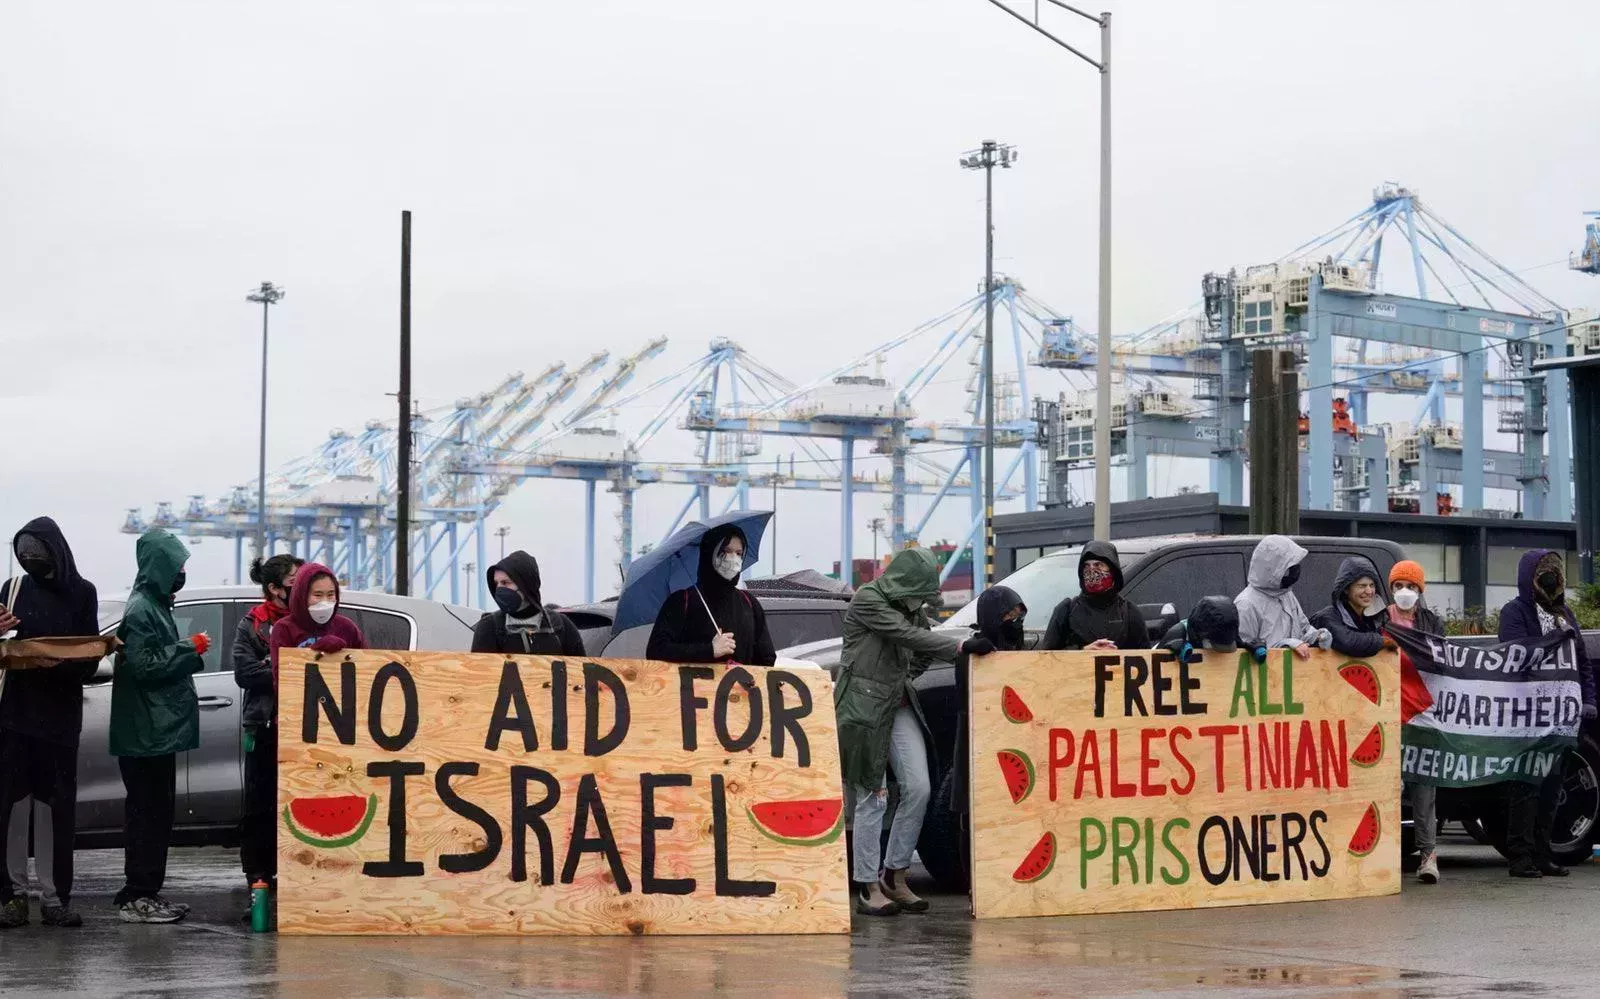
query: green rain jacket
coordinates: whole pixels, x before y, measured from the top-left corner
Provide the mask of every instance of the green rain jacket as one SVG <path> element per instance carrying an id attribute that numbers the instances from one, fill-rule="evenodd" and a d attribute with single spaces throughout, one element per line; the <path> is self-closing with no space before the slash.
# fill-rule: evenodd
<path id="1" fill-rule="evenodd" d="M 125 645 L 117 654 L 113 674 L 109 750 L 113 756 L 147 757 L 189 751 L 199 746 L 198 698 L 192 675 L 205 667 L 192 642 L 179 637 L 171 610 L 174 600 L 172 585 L 190 555 L 176 536 L 157 528 L 139 537 L 136 548 L 137 575 L 117 635 Z"/>
<path id="2" fill-rule="evenodd" d="M 881 577 L 861 588 L 854 597 L 844 621 L 842 663 L 835 692 L 836 714 L 844 781 L 854 786 L 876 789 L 885 781 L 894 713 L 905 702 L 915 711 L 931 751 L 933 741 L 911 682 L 933 661 L 953 661 L 961 649 L 958 638 L 932 633 L 921 608 L 938 595 L 939 567 L 935 556 L 927 549 L 913 548 L 899 552 Z"/>

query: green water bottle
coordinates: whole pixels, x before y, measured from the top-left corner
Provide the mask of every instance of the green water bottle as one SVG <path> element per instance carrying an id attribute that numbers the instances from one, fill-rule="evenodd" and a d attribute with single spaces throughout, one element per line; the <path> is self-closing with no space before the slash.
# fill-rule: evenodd
<path id="1" fill-rule="evenodd" d="M 251 905 L 250 918 L 252 932 L 261 933 L 270 931 L 270 895 L 268 883 L 263 880 L 257 880 L 251 885 Z"/>
<path id="2" fill-rule="evenodd" d="M 244 729 L 242 739 L 242 748 L 245 753 L 249 753 L 254 751 L 256 743 L 255 732 L 250 729 Z"/>

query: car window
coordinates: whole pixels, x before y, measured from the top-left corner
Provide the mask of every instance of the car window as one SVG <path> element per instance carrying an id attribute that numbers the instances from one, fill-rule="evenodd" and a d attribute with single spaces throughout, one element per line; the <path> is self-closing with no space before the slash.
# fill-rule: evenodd
<path id="1" fill-rule="evenodd" d="M 1180 552 L 1154 566 L 1151 572 L 1128 587 L 1125 596 L 1132 603 L 1155 605 L 1172 604 L 1181 620 L 1206 595 L 1220 595 L 1232 598 L 1246 586 L 1246 562 L 1244 553 L 1237 551 L 1196 551 L 1192 553 Z"/>
<path id="2" fill-rule="evenodd" d="M 184 638 L 204 631 L 210 639 L 209 648 L 202 658 L 204 662 L 204 672 L 216 672 L 222 668 L 226 652 L 231 648 L 231 634 L 228 629 L 228 611 L 232 608 L 232 603 L 214 602 L 178 604 L 173 609 L 173 616 L 179 635 Z"/>
<path id="3" fill-rule="evenodd" d="M 603 650 L 603 658 L 614 659 L 644 659 L 654 624 L 646 624 L 627 629 L 613 637 Z"/>
<path id="4" fill-rule="evenodd" d="M 341 605 L 339 612 L 352 620 L 362 632 L 366 639 L 367 645 L 370 649 L 408 650 L 412 648 L 413 627 L 409 619 L 396 613 L 369 608 Z"/>
<path id="5" fill-rule="evenodd" d="M 1302 563 L 1301 577 L 1293 589 L 1307 615 L 1311 615 L 1332 603 L 1332 591 L 1340 564 L 1352 553 L 1345 552 L 1314 551 L 1309 553 Z M 1386 576 L 1380 582 L 1386 582 Z"/>
<path id="6" fill-rule="evenodd" d="M 843 604 L 839 610 L 811 609 L 766 608 L 766 621 L 774 649 L 780 649 L 841 636 L 843 629 Z"/>
<path id="7" fill-rule="evenodd" d="M 98 607 L 98 626 L 103 634 L 109 627 L 118 623 L 124 614 L 125 602 L 121 600 L 100 600 Z"/>
<path id="8" fill-rule="evenodd" d="M 602 614 L 591 612 L 562 610 L 561 613 L 566 617 L 581 631 L 586 631 L 596 629 L 609 629 L 612 625 L 612 618 Z"/>
<path id="9" fill-rule="evenodd" d="M 1074 553 L 1062 556 L 1041 558 L 1027 565 L 1001 580 L 1001 584 L 1015 591 L 1028 609 L 1027 626 L 1036 629 L 1043 629 L 1056 605 L 1066 598 L 1078 595 L 1081 586 L 1077 571 L 1078 558 Z M 950 618 L 948 624 L 952 626 L 970 627 L 976 623 L 976 599 Z"/>

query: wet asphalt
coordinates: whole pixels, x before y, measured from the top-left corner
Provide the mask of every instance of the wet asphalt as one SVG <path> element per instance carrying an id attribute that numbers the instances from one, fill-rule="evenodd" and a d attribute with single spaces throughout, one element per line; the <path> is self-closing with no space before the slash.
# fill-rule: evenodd
<path id="1" fill-rule="evenodd" d="M 618 996 L 883 997 L 1157 996 L 1246 995 L 1428 997 L 1600 995 L 1600 950 L 1593 943 L 1600 906 L 1600 864 L 1582 864 L 1567 880 L 1512 881 L 1493 852 L 1461 838 L 1441 842 L 1443 883 L 1431 888 L 1407 882 L 1402 895 L 1378 899 L 1104 916 L 975 922 L 965 915 L 965 896 L 933 895 L 930 914 L 882 919 L 859 917 L 849 937 L 581 938 L 283 938 L 251 934 L 239 920 L 247 901 L 234 850 L 175 849 L 166 894 L 195 907 L 188 921 L 174 926 L 129 926 L 119 923 L 109 901 L 120 880 L 120 851 L 81 851 L 78 856 L 78 906 L 88 924 L 78 931 L 39 927 L 36 901 L 30 926 L 0 933 L 0 996 L 163 997 L 364 997 Z"/>

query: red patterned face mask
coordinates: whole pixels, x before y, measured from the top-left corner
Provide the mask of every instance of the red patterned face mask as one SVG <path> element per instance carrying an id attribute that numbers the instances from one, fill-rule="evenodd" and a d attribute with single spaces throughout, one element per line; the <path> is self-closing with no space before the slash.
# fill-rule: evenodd
<path id="1" fill-rule="evenodd" d="M 1109 567 L 1100 561 L 1090 560 L 1084 563 L 1082 570 L 1082 587 L 1085 592 L 1091 594 L 1100 594 L 1111 590 L 1115 584 L 1114 578 Z"/>

